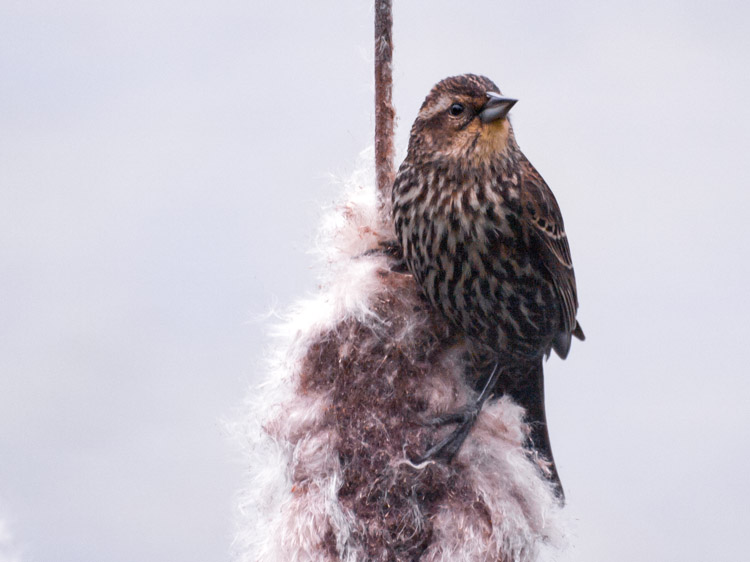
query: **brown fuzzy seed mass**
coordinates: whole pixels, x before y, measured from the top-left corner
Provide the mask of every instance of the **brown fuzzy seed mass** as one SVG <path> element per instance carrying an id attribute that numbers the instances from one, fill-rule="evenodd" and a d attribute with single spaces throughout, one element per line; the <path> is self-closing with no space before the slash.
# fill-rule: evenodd
<path id="1" fill-rule="evenodd" d="M 383 270 L 378 273 L 386 290 L 374 297 L 373 312 L 385 321 L 365 324 L 350 317 L 312 344 L 304 361 L 300 381 L 300 391 L 304 393 L 326 393 L 330 400 L 324 423 L 337 431 L 336 445 L 343 476 L 338 495 L 339 501 L 359 522 L 353 538 L 364 546 L 368 560 L 410 560 L 419 558 L 430 542 L 432 534 L 431 516 L 436 505 L 450 495 L 469 493 L 454 468 L 435 463 L 419 471 L 403 460 L 417 458 L 430 444 L 435 431 L 424 424 L 429 406 L 424 390 L 432 365 L 440 363 L 446 350 L 456 346 L 456 337 L 446 325 L 433 315 L 428 304 L 418 294 L 410 276 Z M 418 326 L 411 325 L 415 316 L 426 319 Z M 472 501 L 480 511 L 482 502 Z"/>

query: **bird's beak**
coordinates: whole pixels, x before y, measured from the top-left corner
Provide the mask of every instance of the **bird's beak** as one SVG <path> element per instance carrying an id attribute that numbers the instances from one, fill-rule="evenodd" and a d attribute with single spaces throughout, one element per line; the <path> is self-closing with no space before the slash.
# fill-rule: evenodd
<path id="1" fill-rule="evenodd" d="M 486 124 L 506 117 L 508 113 L 518 100 L 511 98 L 505 97 L 495 92 L 487 92 L 488 100 L 479 114 L 481 121 Z"/>

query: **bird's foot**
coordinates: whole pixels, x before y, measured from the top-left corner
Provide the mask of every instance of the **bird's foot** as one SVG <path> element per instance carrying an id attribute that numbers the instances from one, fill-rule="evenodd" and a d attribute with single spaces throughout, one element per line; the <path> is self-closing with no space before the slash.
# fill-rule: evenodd
<path id="1" fill-rule="evenodd" d="M 443 460 L 447 463 L 450 463 L 460 449 L 475 423 L 481 409 L 481 404 L 472 404 L 471 407 L 464 411 L 445 415 L 434 418 L 427 423 L 434 427 L 441 427 L 446 425 L 457 424 L 455 430 L 442 440 L 433 446 L 423 455 L 414 461 L 415 464 L 421 464 L 431 460 Z"/>
<path id="2" fill-rule="evenodd" d="M 457 427 L 452 433 L 432 447 L 422 456 L 416 460 L 414 464 L 421 464 L 430 460 L 443 459 L 447 464 L 453 459 L 460 449 L 474 425 L 485 402 L 492 393 L 500 373 L 497 362 L 493 364 L 491 371 L 486 376 L 483 387 L 475 402 L 471 403 L 463 410 L 456 413 L 439 416 L 430 421 L 430 425 L 438 427 L 456 423 Z"/>
<path id="3" fill-rule="evenodd" d="M 366 251 L 363 255 L 367 256 L 376 255 L 386 255 L 390 260 L 389 269 L 394 272 L 399 273 L 408 273 L 408 268 L 404 258 L 402 249 L 399 243 L 395 240 L 385 240 L 380 242 L 377 247 Z"/>

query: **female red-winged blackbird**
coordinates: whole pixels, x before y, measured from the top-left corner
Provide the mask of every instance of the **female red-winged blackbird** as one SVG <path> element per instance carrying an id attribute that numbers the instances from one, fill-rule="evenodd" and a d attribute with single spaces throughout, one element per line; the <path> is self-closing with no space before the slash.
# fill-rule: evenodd
<path id="1" fill-rule="evenodd" d="M 531 428 L 533 445 L 550 463 L 550 475 L 562 492 L 549 445 L 544 406 L 542 359 L 553 349 L 562 359 L 568 355 L 572 335 L 584 337 L 576 318 L 578 303 L 570 252 L 559 207 L 550 189 L 518 147 L 507 115 L 516 100 L 502 96 L 496 85 L 484 76 L 464 75 L 441 80 L 427 96 L 412 127 L 407 156 L 397 173 L 392 194 L 394 224 L 405 262 L 429 301 L 466 335 L 472 351 L 472 368 L 484 375 L 478 384 L 479 398 L 467 411 L 445 417 L 443 421 L 460 423 L 454 433 L 428 451 L 422 460 L 439 456 L 450 460 L 458 451 L 487 397 L 508 393 L 526 409 Z"/>

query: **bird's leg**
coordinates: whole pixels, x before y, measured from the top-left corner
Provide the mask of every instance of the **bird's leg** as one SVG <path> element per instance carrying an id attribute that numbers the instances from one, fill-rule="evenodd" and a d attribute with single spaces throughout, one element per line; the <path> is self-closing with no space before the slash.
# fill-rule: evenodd
<path id="1" fill-rule="evenodd" d="M 444 439 L 432 447 L 421 457 L 414 462 L 420 464 L 429 460 L 441 458 L 449 463 L 457 453 L 470 432 L 484 404 L 492 393 L 499 375 L 498 362 L 496 362 L 488 375 L 482 390 L 474 403 L 470 404 L 464 411 L 437 417 L 431 423 L 438 426 L 455 423 L 459 424 L 457 428 Z"/>
<path id="2" fill-rule="evenodd" d="M 404 258 L 402 249 L 399 243 L 395 240 L 387 240 L 380 242 L 377 248 L 370 249 L 363 254 L 364 256 L 377 255 L 386 255 L 391 261 L 390 266 L 390 270 L 397 273 L 408 273 L 408 268 Z"/>

